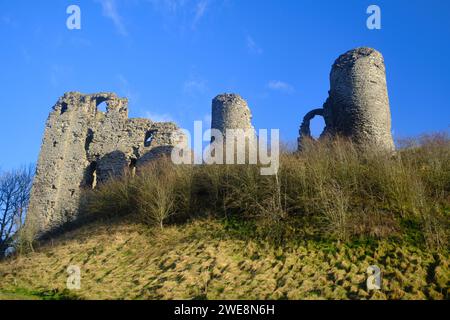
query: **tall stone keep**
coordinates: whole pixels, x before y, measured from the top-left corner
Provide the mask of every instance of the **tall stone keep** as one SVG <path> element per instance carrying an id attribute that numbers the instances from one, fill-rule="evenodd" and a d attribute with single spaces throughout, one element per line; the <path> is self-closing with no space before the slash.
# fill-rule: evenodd
<path id="1" fill-rule="evenodd" d="M 174 123 L 157 123 L 147 119 L 128 119 L 128 101 L 111 93 L 102 93 L 86 95 L 76 92 L 69 92 L 59 99 L 49 116 L 47 122 L 32 189 L 26 224 L 26 229 L 33 229 L 33 233 L 40 234 L 50 231 L 76 219 L 79 213 L 80 197 L 82 190 L 95 188 L 97 184 L 104 182 L 112 176 L 121 175 L 127 167 L 133 170 L 153 158 L 171 152 L 173 146 L 187 142 L 186 138 Z M 106 112 L 102 112 L 99 108 L 102 103 L 106 103 Z"/>
<path id="2" fill-rule="evenodd" d="M 239 94 L 222 94 L 215 97 L 212 102 L 212 119 L 211 128 L 220 131 L 223 136 L 225 145 L 227 140 L 234 139 L 236 142 L 240 140 L 245 142 L 245 150 L 242 152 L 248 151 L 250 147 L 256 147 L 256 136 L 254 128 L 252 124 L 252 115 L 249 107 L 246 101 Z M 236 153 L 240 150 L 236 149 Z M 230 128 L 233 132 L 231 134 Z M 212 140 L 214 142 L 214 136 Z"/>
<path id="3" fill-rule="evenodd" d="M 394 144 L 391 132 L 391 114 L 387 88 L 385 64 L 382 54 L 374 49 L 365 47 L 361 47 L 349 51 L 339 57 L 332 66 L 330 77 L 330 87 L 329 96 L 322 108 L 313 110 L 306 115 L 300 129 L 299 147 L 301 150 L 301 142 L 303 137 L 310 136 L 309 122 L 315 115 L 323 116 L 326 126 L 323 135 L 339 135 L 350 138 L 360 145 L 375 147 L 390 151 L 394 150 Z"/>

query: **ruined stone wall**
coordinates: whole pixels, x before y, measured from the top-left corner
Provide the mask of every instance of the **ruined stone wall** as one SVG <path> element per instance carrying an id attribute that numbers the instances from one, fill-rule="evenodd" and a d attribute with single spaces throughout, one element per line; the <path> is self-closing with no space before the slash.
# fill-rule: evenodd
<path id="1" fill-rule="evenodd" d="M 363 47 L 348 51 L 337 59 L 333 65 L 330 76 L 330 89 L 328 98 L 320 112 L 308 113 L 305 117 L 300 132 L 299 146 L 301 150 L 301 141 L 303 136 L 308 136 L 309 128 L 309 121 L 316 115 L 323 115 L 326 126 L 323 135 L 334 135 L 338 134 L 349 138 L 361 145 L 377 147 L 387 150 L 395 150 L 391 132 L 391 118 L 386 79 L 386 71 L 383 56 L 375 49 Z"/>
<path id="2" fill-rule="evenodd" d="M 32 190 L 27 220 L 27 224 L 32 225 L 40 233 L 51 230 L 77 218 L 81 191 L 85 188 L 92 188 L 113 176 L 122 174 L 126 168 L 138 167 L 148 161 L 164 153 L 170 153 L 174 144 L 187 143 L 186 138 L 174 123 L 157 123 L 147 119 L 128 119 L 128 101 L 110 93 L 104 93 L 85 95 L 76 92 L 67 93 L 58 100 L 48 118 Z M 106 113 L 99 111 L 97 106 L 104 102 L 108 105 Z"/>

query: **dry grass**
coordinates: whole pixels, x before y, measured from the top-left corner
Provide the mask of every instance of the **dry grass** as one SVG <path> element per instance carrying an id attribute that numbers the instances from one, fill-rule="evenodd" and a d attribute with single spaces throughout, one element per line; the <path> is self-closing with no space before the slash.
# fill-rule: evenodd
<path id="1" fill-rule="evenodd" d="M 427 136 L 416 141 L 409 140 L 406 146 L 395 154 L 372 150 L 363 150 L 345 139 L 325 139 L 320 142 L 310 141 L 304 143 L 304 150 L 301 154 L 283 153 L 280 160 L 280 170 L 277 176 L 262 176 L 257 165 L 173 166 L 168 159 L 162 159 L 151 164 L 134 177 L 127 174 L 123 179 L 115 179 L 87 195 L 87 211 L 90 216 L 138 214 L 140 219 L 150 225 L 157 224 L 162 227 L 167 224 L 195 219 L 199 216 L 212 216 L 256 224 L 260 236 L 269 236 L 278 243 L 286 242 L 286 237 L 302 238 L 307 228 L 315 238 L 350 241 L 363 238 L 389 239 L 393 237 L 410 240 L 417 245 L 426 245 L 430 248 L 446 248 L 449 239 L 450 187 L 450 139 L 444 135 L 437 135 L 431 138 Z M 288 229 L 294 224 L 300 233 L 294 234 Z"/>
<path id="2" fill-rule="evenodd" d="M 291 243 L 279 248 L 268 242 L 246 241 L 234 238 L 218 221 L 206 219 L 181 226 L 170 226 L 161 231 L 158 226 L 151 228 L 129 222 L 103 224 L 97 223 L 69 233 L 40 248 L 33 253 L 0 263 L 0 298 L 27 297 L 26 292 L 32 292 L 31 297 L 45 297 L 45 293 L 52 292 L 63 298 L 69 295 L 83 299 L 448 299 L 450 290 L 449 258 L 447 253 L 432 253 L 407 245 L 401 245 L 383 241 L 376 244 L 350 246 L 340 243 L 320 243 L 309 241 L 299 244 Z M 367 266 L 374 264 L 381 268 L 383 277 L 382 290 L 378 292 L 367 292 L 365 283 Z M 69 265 L 79 265 L 82 273 L 81 290 L 68 293 L 65 287 L 67 276 L 66 270 Z"/>
<path id="3" fill-rule="evenodd" d="M 42 298 L 128 299 L 444 299 L 449 299 L 450 278 L 448 253 L 450 202 L 450 139 L 445 134 L 404 142 L 404 147 L 394 154 L 362 149 L 342 139 L 305 143 L 302 154 L 282 153 L 278 176 L 261 176 L 258 166 L 174 166 L 165 158 L 141 169 L 136 176 L 126 174 L 86 193 L 82 203 L 85 217 L 98 221 L 74 231 L 70 231 L 32 253 L 0 263 L 0 297 L 27 296 Z M 365 290 L 366 268 L 374 263 L 383 271 L 383 290 L 375 293 Z M 82 289 L 75 293 L 65 290 L 68 265 L 79 265 L 82 270 Z"/>

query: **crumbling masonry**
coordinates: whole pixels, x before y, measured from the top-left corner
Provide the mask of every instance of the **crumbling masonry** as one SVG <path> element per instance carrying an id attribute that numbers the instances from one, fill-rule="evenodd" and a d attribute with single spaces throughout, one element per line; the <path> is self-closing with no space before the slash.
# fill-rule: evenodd
<path id="1" fill-rule="evenodd" d="M 27 219 L 27 227 L 36 230 L 38 234 L 49 231 L 77 218 L 82 189 L 91 188 L 113 176 L 122 174 L 127 167 L 133 172 L 136 168 L 160 155 L 170 153 L 175 145 L 187 150 L 187 139 L 174 123 L 155 123 L 148 119 L 129 119 L 127 101 L 111 93 L 104 93 L 85 95 L 75 92 L 70 92 L 61 97 L 54 107 L 48 119 L 33 185 Z M 347 137 L 364 146 L 376 146 L 391 151 L 395 149 L 391 133 L 391 120 L 384 61 L 380 53 L 370 48 L 357 48 L 340 56 L 333 65 L 330 77 L 330 86 L 329 96 L 322 108 L 312 110 L 306 115 L 300 128 L 299 148 L 301 151 L 303 138 L 310 137 L 310 121 L 314 116 L 324 116 L 326 126 L 323 135 L 341 135 Z M 212 104 L 212 129 L 218 129 L 227 140 L 227 129 L 239 129 L 251 134 L 246 138 L 250 146 L 256 146 L 256 137 L 251 120 L 252 116 L 246 101 L 236 94 L 224 94 L 216 97 Z M 101 112 L 97 107 L 102 103 L 107 103 L 107 112 Z"/>
<path id="2" fill-rule="evenodd" d="M 299 148 L 301 151 L 303 138 L 311 136 L 309 124 L 312 118 L 323 115 L 326 127 L 322 135 L 338 135 L 351 138 L 355 142 L 361 145 L 380 148 L 389 151 L 395 150 L 391 131 L 391 117 L 387 87 L 385 66 L 383 56 L 377 51 L 371 48 L 361 47 L 347 52 L 339 57 L 334 63 L 330 76 L 330 87 L 329 96 L 322 108 L 313 110 L 306 115 L 300 128 Z"/>
<path id="3" fill-rule="evenodd" d="M 94 187 L 98 183 L 103 182 L 111 176 L 122 174 L 127 167 L 131 170 L 156 157 L 171 152 L 174 145 L 186 143 L 185 137 L 174 123 L 157 123 L 147 119 L 128 119 L 128 101 L 110 93 L 104 93 L 85 95 L 75 92 L 70 92 L 61 97 L 54 107 L 48 118 L 32 191 L 27 221 L 40 233 L 51 230 L 77 218 L 81 190 Z M 107 106 L 106 113 L 100 111 L 97 106 L 105 101 Z"/>
<path id="4" fill-rule="evenodd" d="M 235 129 L 254 130 L 251 121 L 252 117 L 250 109 L 246 101 L 240 96 L 236 94 L 221 94 L 214 98 L 212 104 L 212 129 L 216 129 L 220 131 L 225 135 L 227 129 Z"/>
<path id="5" fill-rule="evenodd" d="M 211 129 L 220 131 L 220 132 L 223 137 L 222 143 L 219 143 L 219 148 L 225 146 L 227 139 L 234 142 L 241 140 L 243 149 L 235 149 L 232 156 L 236 158 L 236 161 L 240 161 L 243 163 L 248 163 L 250 158 L 249 157 L 250 148 L 254 148 L 257 147 L 256 133 L 251 121 L 252 117 L 251 111 L 247 103 L 240 95 L 234 94 L 221 94 L 214 98 L 212 102 L 212 116 Z M 227 157 L 226 150 L 222 150 L 224 158 Z M 213 131 L 212 136 L 212 142 L 216 138 Z"/>

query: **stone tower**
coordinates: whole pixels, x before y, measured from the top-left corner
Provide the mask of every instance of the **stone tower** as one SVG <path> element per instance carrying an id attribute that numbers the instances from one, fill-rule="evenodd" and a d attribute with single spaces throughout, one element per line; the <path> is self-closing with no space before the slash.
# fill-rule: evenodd
<path id="1" fill-rule="evenodd" d="M 256 147 L 256 136 L 254 128 L 251 122 L 252 118 L 252 115 L 247 103 L 242 97 L 236 94 L 222 94 L 215 97 L 212 102 L 212 119 L 211 128 L 218 130 L 222 133 L 225 145 L 226 141 L 232 139 L 238 141 L 241 139 L 245 139 L 245 148 L 242 152 L 248 151 L 250 147 Z M 214 141 L 214 136 L 211 140 Z"/>
<path id="2" fill-rule="evenodd" d="M 69 92 L 59 99 L 49 116 L 47 122 L 32 189 L 26 224 L 27 228 L 38 235 L 56 228 L 77 218 L 81 193 L 82 189 L 91 189 L 113 176 L 122 174 L 127 167 L 132 169 L 161 154 L 168 153 L 175 144 L 185 142 L 186 138 L 174 123 L 155 123 L 148 119 L 128 119 L 128 101 L 111 93 L 102 93 L 86 95 L 76 92 Z M 104 102 L 107 106 L 106 112 L 99 111 L 98 105 Z"/>
<path id="3" fill-rule="evenodd" d="M 226 132 L 226 129 L 254 129 L 251 122 L 252 118 L 251 112 L 246 101 L 240 96 L 236 94 L 221 94 L 214 98 L 212 104 L 212 129 L 219 129 L 225 136 Z"/>
<path id="4" fill-rule="evenodd" d="M 299 147 L 301 150 L 301 141 L 303 137 L 310 136 L 309 123 L 312 118 L 317 115 L 323 116 L 326 126 L 323 135 L 339 135 L 350 138 L 359 145 L 376 147 L 390 151 L 394 150 L 394 144 L 391 132 L 391 115 L 387 87 L 385 66 L 382 54 L 374 49 L 365 47 L 361 47 L 347 52 L 339 57 L 333 65 L 330 76 L 330 87 L 329 96 L 322 109 L 315 109 L 306 115 L 300 129 Z"/>

